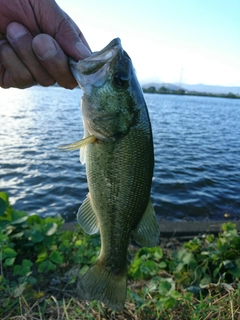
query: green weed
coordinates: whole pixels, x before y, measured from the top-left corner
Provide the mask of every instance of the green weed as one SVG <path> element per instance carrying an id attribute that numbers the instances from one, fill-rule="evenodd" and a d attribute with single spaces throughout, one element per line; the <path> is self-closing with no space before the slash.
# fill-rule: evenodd
<path id="1" fill-rule="evenodd" d="M 15 210 L 9 203 L 8 195 L 4 192 L 0 192 L 0 319 L 7 319 L 145 319 L 182 319 L 187 320 L 228 319 L 240 319 L 239 307 L 240 301 L 240 237 L 235 225 L 230 222 L 222 225 L 222 231 L 218 236 L 210 235 L 204 235 L 200 238 L 195 238 L 185 243 L 177 250 L 168 250 L 158 247 L 137 249 L 130 246 L 129 255 L 131 261 L 128 272 L 129 284 L 125 309 L 121 312 L 116 312 L 107 308 L 101 303 L 97 301 L 88 302 L 79 300 L 75 293 L 76 283 L 79 275 L 84 274 L 99 254 L 100 248 L 100 242 L 99 235 L 91 236 L 84 234 L 79 227 L 72 231 L 61 231 L 64 221 L 60 216 L 52 218 L 42 218 L 36 215 L 28 216 L 26 212 Z"/>

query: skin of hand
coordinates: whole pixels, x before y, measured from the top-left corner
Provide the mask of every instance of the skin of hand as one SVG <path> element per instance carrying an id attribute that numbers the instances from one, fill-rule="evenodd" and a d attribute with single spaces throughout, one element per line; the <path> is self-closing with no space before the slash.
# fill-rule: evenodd
<path id="1" fill-rule="evenodd" d="M 38 84 L 45 86 L 53 85 L 56 81 L 61 86 L 70 89 L 74 88 L 77 84 L 69 68 L 67 55 L 77 61 L 86 58 L 91 54 L 91 50 L 81 31 L 66 13 L 58 6 L 54 0 L 0 0 L 0 87 L 5 88 L 15 87 L 20 88 L 26 88 Z"/>

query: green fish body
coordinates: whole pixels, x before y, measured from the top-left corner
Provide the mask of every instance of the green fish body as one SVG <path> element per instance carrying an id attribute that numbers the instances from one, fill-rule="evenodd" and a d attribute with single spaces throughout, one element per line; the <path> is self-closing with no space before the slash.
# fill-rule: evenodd
<path id="1" fill-rule="evenodd" d="M 77 218 L 84 231 L 92 235 L 100 230 L 101 242 L 101 251 L 99 257 L 91 268 L 80 280 L 78 284 L 78 292 L 83 299 L 90 300 L 100 300 L 113 309 L 120 310 L 124 307 L 126 296 L 127 274 L 127 250 L 132 232 L 136 242 L 144 246 L 156 246 L 159 239 L 159 227 L 150 198 L 150 193 L 154 164 L 153 144 L 151 127 L 147 107 L 130 58 L 122 48 L 119 38 L 112 40 L 109 45 L 99 52 L 94 53 L 89 57 L 77 63 L 71 60 L 70 64 L 73 74 L 84 92 L 82 99 L 82 111 L 84 127 L 84 139 L 74 145 L 81 148 L 81 161 L 86 163 L 86 169 L 89 192 L 78 212 Z"/>

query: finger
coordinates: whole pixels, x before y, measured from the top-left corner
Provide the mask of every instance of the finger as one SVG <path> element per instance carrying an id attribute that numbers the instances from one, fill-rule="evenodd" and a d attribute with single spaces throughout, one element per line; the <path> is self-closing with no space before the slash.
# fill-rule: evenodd
<path id="1" fill-rule="evenodd" d="M 80 30 L 70 18 L 65 17 L 61 22 L 57 31 L 54 36 L 54 37 L 66 54 L 70 56 L 77 61 L 85 58 L 91 55 L 91 51 L 89 46 L 82 33 Z M 69 21 L 69 18 L 71 20 L 71 24 Z"/>
<path id="2" fill-rule="evenodd" d="M 73 28 L 76 32 L 79 38 L 80 38 L 83 43 L 87 48 L 90 52 L 92 52 L 90 47 L 83 34 L 79 28 L 73 20 L 69 17 L 67 13 L 64 12 L 64 14 L 65 14 L 68 21 L 72 26 Z"/>
<path id="3" fill-rule="evenodd" d="M 83 36 L 78 27 L 76 30 L 76 24 L 73 28 L 72 21 L 66 14 L 57 4 L 54 0 L 42 0 L 40 1 L 31 1 L 34 11 L 38 13 L 36 16 L 38 21 L 38 24 L 42 32 L 48 34 L 54 38 L 58 43 L 66 55 L 70 56 L 77 61 L 84 58 L 88 57 L 91 53 Z"/>
<path id="4" fill-rule="evenodd" d="M 68 59 L 56 41 L 50 36 L 46 34 L 40 34 L 33 39 L 32 46 L 35 53 L 42 65 L 48 72 L 52 77 L 60 86 L 71 89 L 77 86 L 77 84 L 69 68 Z"/>
<path id="5" fill-rule="evenodd" d="M 32 48 L 32 43 L 33 37 L 27 29 L 22 24 L 15 22 L 11 22 L 7 27 L 7 38 L 17 55 L 23 63 L 31 73 L 36 82 L 43 86 L 49 86 L 54 84 L 55 82 L 53 78 L 50 75 L 43 67 L 37 58 Z"/>
<path id="6" fill-rule="evenodd" d="M 10 45 L 6 40 L 0 40 L 0 59 L 1 63 L 0 72 L 0 86 L 4 88 L 16 87 L 21 88 L 26 88 L 32 85 L 36 84 L 36 82 L 32 75 L 26 67 L 21 61 L 16 54 L 13 49 Z"/>

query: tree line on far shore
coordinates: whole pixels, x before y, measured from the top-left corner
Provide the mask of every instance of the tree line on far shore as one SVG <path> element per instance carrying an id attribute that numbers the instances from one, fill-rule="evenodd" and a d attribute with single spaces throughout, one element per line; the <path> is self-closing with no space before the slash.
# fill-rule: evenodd
<path id="1" fill-rule="evenodd" d="M 228 94 L 224 94 L 208 93 L 204 92 L 190 91 L 183 89 L 179 89 L 175 90 L 166 88 L 167 87 L 162 86 L 158 89 L 157 89 L 153 86 L 148 87 L 150 88 L 142 88 L 144 93 L 163 94 L 185 95 L 194 96 L 199 96 L 216 97 L 229 98 L 240 99 L 240 95 L 237 95 L 230 92 Z"/>

